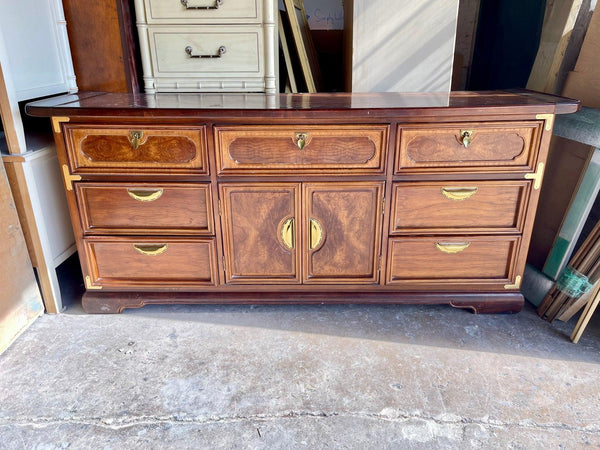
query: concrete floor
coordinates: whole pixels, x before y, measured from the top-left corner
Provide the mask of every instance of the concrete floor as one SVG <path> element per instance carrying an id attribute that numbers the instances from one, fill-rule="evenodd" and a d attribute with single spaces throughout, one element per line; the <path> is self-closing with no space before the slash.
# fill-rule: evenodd
<path id="1" fill-rule="evenodd" d="M 0 449 L 106 448 L 111 449 L 212 448 L 332 448 L 381 449 L 484 448 L 600 448 L 600 327 L 596 319 L 576 346 L 567 340 L 575 322 L 550 324 L 539 319 L 530 305 L 517 315 L 477 315 L 443 306 L 151 306 L 117 315 L 84 315 L 76 303 L 63 314 L 42 316 L 0 358 Z"/>

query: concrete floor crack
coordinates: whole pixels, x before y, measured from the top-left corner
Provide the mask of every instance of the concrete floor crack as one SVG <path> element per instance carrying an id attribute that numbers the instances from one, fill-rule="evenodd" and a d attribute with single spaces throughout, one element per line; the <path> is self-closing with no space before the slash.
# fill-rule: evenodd
<path id="1" fill-rule="evenodd" d="M 342 412 L 330 411 L 306 411 L 290 410 L 275 414 L 261 414 L 218 416 L 199 416 L 195 417 L 179 416 L 155 416 L 151 415 L 119 417 L 96 417 L 74 416 L 65 418 L 53 417 L 22 417 L 0 418 L 0 427 L 6 426 L 33 427 L 39 428 L 69 424 L 100 427 L 115 430 L 141 426 L 162 424 L 181 425 L 191 424 L 195 425 L 244 422 L 266 422 L 277 420 L 312 418 L 317 419 L 342 418 L 353 418 L 393 422 L 400 424 L 412 420 L 418 420 L 435 423 L 442 426 L 466 426 L 472 424 L 490 428 L 508 428 L 552 431 L 557 430 L 573 432 L 581 432 L 600 435 L 600 426 L 575 426 L 562 423 L 551 423 L 541 424 L 528 421 L 510 422 L 488 419 L 477 419 L 455 416 L 451 418 L 443 418 L 418 414 L 414 414 L 397 412 L 392 415 L 388 411 L 384 413 L 360 412 L 346 411 Z"/>

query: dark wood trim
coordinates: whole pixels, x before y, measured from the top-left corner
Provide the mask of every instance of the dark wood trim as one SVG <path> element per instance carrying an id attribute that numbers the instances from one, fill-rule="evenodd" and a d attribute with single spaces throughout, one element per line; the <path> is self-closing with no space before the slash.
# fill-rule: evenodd
<path id="1" fill-rule="evenodd" d="M 122 312 L 126 308 L 138 308 L 151 304 L 260 304 L 264 305 L 301 304 L 419 304 L 427 305 L 444 304 L 463 309 L 468 309 L 475 313 L 517 313 L 523 308 L 524 297 L 519 293 L 434 293 L 354 292 L 345 293 L 341 292 L 232 292 L 192 293 L 180 292 L 176 293 L 118 292 L 109 292 L 87 291 L 83 297 L 83 307 L 85 312 L 110 314 Z"/>

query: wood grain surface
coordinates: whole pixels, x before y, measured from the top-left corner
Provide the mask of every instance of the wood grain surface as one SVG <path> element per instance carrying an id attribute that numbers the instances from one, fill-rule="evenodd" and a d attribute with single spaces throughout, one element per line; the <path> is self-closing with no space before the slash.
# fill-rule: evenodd
<path id="1" fill-rule="evenodd" d="M 576 111 L 577 102 L 530 92 L 499 92 L 495 93 L 452 93 L 441 100 L 437 95 L 398 94 L 226 95 L 129 95 L 90 93 L 40 101 L 27 107 L 33 114 L 69 117 L 55 133 L 60 162 L 81 178 L 67 194 L 84 274 L 91 279 L 83 303 L 87 312 L 113 312 L 150 303 L 281 303 L 362 302 L 447 304 L 480 312 L 518 312 L 524 301 L 518 290 L 524 269 L 539 193 L 531 178 L 546 163 L 553 114 Z M 129 134 L 138 129 L 144 133 L 134 150 Z M 474 132 L 466 147 L 461 136 L 464 129 Z M 142 200 L 161 188 L 161 195 L 148 202 Z M 141 200 L 130 197 L 128 189 L 137 190 Z"/>
<path id="2" fill-rule="evenodd" d="M 210 186 L 206 184 L 181 183 L 75 183 L 76 195 L 85 233 L 90 234 L 203 234 L 214 234 Z M 147 200 L 154 193 L 160 194 L 155 200 Z"/>

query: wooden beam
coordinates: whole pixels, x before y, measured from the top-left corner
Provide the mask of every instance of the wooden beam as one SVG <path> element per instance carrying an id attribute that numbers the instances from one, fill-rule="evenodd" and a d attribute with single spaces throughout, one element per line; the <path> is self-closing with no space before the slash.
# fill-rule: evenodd
<path id="1" fill-rule="evenodd" d="M 562 88 L 558 84 L 564 57 L 578 16 L 582 6 L 583 0 L 547 0 L 546 10 L 539 48 L 527 85 L 528 89 L 555 94 Z"/>

